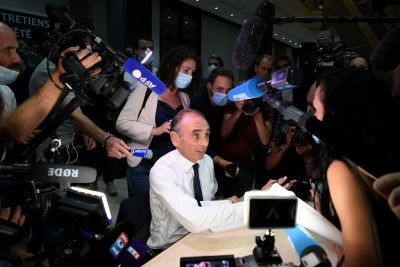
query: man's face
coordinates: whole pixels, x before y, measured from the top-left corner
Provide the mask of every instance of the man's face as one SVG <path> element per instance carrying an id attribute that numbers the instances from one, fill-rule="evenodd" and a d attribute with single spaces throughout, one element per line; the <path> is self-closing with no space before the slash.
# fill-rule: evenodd
<path id="1" fill-rule="evenodd" d="M 0 25 L 0 66 L 2 66 L 9 69 L 18 70 L 18 67 L 21 62 L 21 59 L 17 52 L 17 50 L 19 46 L 15 36 L 11 29 L 4 25 Z"/>
<path id="2" fill-rule="evenodd" d="M 212 97 L 214 92 L 220 93 L 223 94 L 227 94 L 229 90 L 233 87 L 233 82 L 230 78 L 223 76 L 217 76 L 213 84 L 211 85 L 210 83 L 206 84 L 208 85 L 210 97 Z"/>
<path id="3" fill-rule="evenodd" d="M 204 158 L 209 142 L 210 128 L 208 123 L 205 119 L 194 113 L 190 113 L 185 116 L 182 120 L 180 127 L 180 133 L 171 132 L 171 139 L 174 145 L 183 156 L 191 162 L 195 163 L 199 160 Z"/>
<path id="4" fill-rule="evenodd" d="M 279 70 L 290 66 L 289 62 L 285 59 L 283 59 L 281 60 L 276 62 L 276 70 Z"/>
<path id="5" fill-rule="evenodd" d="M 220 61 L 214 58 L 210 58 L 208 62 L 208 66 L 211 67 L 209 66 L 214 65 L 217 69 L 217 67 L 221 67 L 220 62 Z"/>
<path id="6" fill-rule="evenodd" d="M 152 41 L 151 41 L 140 39 L 138 42 L 138 48 L 135 48 L 135 54 L 138 55 L 142 53 L 143 54 L 148 48 L 153 51 L 154 51 L 154 45 Z"/>
<path id="7" fill-rule="evenodd" d="M 256 65 L 254 68 L 255 72 L 255 76 L 260 78 L 264 79 L 268 77 L 268 75 L 272 73 L 273 63 L 273 61 L 271 61 L 267 58 L 263 58 L 258 66 Z"/>

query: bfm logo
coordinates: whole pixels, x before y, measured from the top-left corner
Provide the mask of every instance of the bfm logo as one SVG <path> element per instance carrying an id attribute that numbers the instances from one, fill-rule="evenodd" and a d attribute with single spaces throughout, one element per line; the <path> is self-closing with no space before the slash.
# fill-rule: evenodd
<path id="1" fill-rule="evenodd" d="M 113 257 L 116 259 L 119 254 L 122 250 L 127 244 L 129 240 L 128 239 L 127 235 L 123 232 L 122 232 L 109 249 Z"/>

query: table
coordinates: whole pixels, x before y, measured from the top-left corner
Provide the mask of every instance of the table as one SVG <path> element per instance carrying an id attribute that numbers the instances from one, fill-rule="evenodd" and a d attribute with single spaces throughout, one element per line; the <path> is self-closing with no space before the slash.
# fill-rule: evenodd
<path id="1" fill-rule="evenodd" d="M 203 256 L 216 255 L 225 255 L 232 254 L 236 257 L 241 257 L 251 255 L 253 250 L 256 245 L 254 237 L 259 236 L 264 237 L 265 230 L 250 230 L 244 226 L 238 228 L 214 233 L 210 231 L 196 234 L 190 233 L 143 266 L 149 267 L 153 266 L 162 267 L 179 267 L 181 257 Z M 282 258 L 283 262 L 293 262 L 296 266 L 300 264 L 299 258 L 286 235 L 283 229 L 274 229 L 275 237 L 275 245 Z M 337 261 L 335 249 L 333 243 L 314 233 L 309 231 L 313 236 L 323 247 L 327 253 L 332 265 L 336 266 Z"/>

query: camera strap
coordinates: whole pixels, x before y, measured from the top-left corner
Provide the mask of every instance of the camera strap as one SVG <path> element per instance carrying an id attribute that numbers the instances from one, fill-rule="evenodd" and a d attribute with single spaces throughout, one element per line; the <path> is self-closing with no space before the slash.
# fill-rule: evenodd
<path id="1" fill-rule="evenodd" d="M 141 109 L 140 110 L 137 117 L 137 121 L 138 121 L 141 113 L 146 104 L 147 101 L 152 91 L 148 88 L 147 88 L 144 98 Z"/>

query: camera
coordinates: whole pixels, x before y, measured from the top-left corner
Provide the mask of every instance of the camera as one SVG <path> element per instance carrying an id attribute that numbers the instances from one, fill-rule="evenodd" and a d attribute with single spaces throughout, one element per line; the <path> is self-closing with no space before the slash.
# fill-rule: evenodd
<path id="1" fill-rule="evenodd" d="M 92 32 L 74 20 L 67 14 L 67 10 L 63 5 L 53 4 L 47 4 L 45 8 L 47 14 L 50 20 L 56 23 L 60 23 L 62 27 L 58 30 L 54 28 L 50 31 L 44 33 L 43 39 L 40 50 L 49 60 L 53 58 L 53 62 L 60 52 L 67 47 L 79 45 L 82 49 L 87 48 L 82 38 L 85 36 L 93 40 L 93 44 L 91 48 L 92 52 L 97 52 L 103 60 L 92 68 L 101 67 L 101 72 L 95 75 L 89 75 L 86 70 L 82 68 L 79 60 L 72 52 L 63 62 L 63 66 L 67 72 L 60 77 L 61 82 L 70 86 L 74 91 L 75 95 L 88 104 L 95 104 L 94 98 L 101 95 L 105 100 L 107 106 L 113 109 L 118 109 L 124 102 L 134 87 L 123 79 L 124 72 L 123 65 L 127 58 L 124 54 L 114 50 Z"/>
<path id="2" fill-rule="evenodd" d="M 296 129 L 292 137 L 292 145 L 295 147 L 299 147 L 306 146 L 308 142 L 309 138 L 309 134 L 306 132 L 305 132 L 299 128 L 296 128 Z"/>
<path id="3" fill-rule="evenodd" d="M 242 111 L 247 114 L 250 114 L 256 111 L 257 108 L 261 106 L 263 100 L 261 99 L 263 98 L 252 98 L 254 99 L 249 99 L 245 100 L 242 107 Z"/>
<path id="4" fill-rule="evenodd" d="M 325 30 L 319 32 L 316 38 L 318 45 L 319 43 L 320 48 L 312 53 L 305 64 L 310 64 L 314 66 L 314 71 L 318 72 L 329 71 L 334 69 L 334 68 L 347 66 L 348 62 L 352 59 L 361 55 L 360 47 L 352 47 L 348 48 L 345 43 L 339 41 L 335 42 L 333 32 L 330 30 Z"/>

